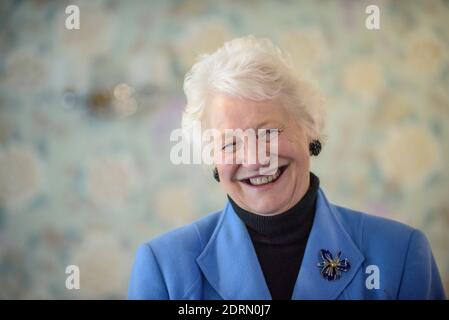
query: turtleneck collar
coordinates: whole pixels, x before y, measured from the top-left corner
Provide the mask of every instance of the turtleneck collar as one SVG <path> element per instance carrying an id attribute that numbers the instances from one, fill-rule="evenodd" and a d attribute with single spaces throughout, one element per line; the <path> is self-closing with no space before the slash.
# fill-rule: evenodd
<path id="1" fill-rule="evenodd" d="M 264 242 L 272 244 L 285 244 L 294 242 L 303 239 L 307 239 L 312 226 L 315 213 L 315 209 L 317 193 L 319 186 L 319 178 L 310 171 L 310 182 L 309 187 L 302 199 L 285 212 L 272 216 L 264 216 L 247 211 L 239 206 L 228 196 L 228 198 L 234 210 L 247 227 L 253 239 L 259 242 Z"/>

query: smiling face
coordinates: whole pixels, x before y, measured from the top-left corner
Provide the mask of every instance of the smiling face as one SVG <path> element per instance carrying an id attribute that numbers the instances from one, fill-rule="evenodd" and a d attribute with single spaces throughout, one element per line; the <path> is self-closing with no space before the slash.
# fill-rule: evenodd
<path id="1" fill-rule="evenodd" d="M 272 215 L 284 212 L 293 206 L 303 197 L 309 186 L 309 171 L 310 165 L 308 143 L 306 133 L 288 111 L 280 105 L 272 101 L 260 102 L 236 98 L 220 94 L 213 96 L 206 116 L 209 127 L 218 129 L 224 136 L 226 129 L 239 129 L 243 130 L 252 129 L 278 129 L 278 146 L 277 155 L 270 154 L 270 157 L 277 156 L 278 162 L 277 167 L 270 171 L 271 175 L 261 175 L 260 168 L 269 166 L 269 162 L 262 164 L 258 161 L 247 161 L 252 157 L 245 157 L 242 163 L 225 164 L 217 158 L 234 156 L 235 150 L 223 147 L 230 143 L 223 138 L 220 145 L 216 145 L 214 154 L 221 184 L 229 196 L 242 208 L 261 215 Z M 246 152 L 257 154 L 257 150 L 250 148 Z M 249 145 L 246 140 L 242 143 L 245 147 Z"/>

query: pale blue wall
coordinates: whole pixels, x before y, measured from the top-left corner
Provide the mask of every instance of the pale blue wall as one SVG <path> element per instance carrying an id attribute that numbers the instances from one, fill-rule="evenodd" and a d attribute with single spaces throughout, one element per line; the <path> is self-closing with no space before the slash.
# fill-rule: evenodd
<path id="1" fill-rule="evenodd" d="M 447 288 L 449 284 L 449 166 L 449 57 L 449 5 L 447 1 L 397 1 L 391 2 L 325 1 L 85 1 L 0 1 L 0 298 L 124 298 L 133 253 L 138 244 L 156 235 L 221 207 L 226 200 L 208 171 L 200 167 L 174 166 L 169 161 L 169 132 L 179 126 L 184 100 L 182 89 L 183 76 L 197 53 L 215 49 L 227 39 L 248 34 L 269 37 L 291 52 L 299 71 L 306 73 L 320 85 L 327 97 L 328 141 L 319 157 L 313 160 L 313 167 L 330 199 L 339 204 L 402 221 L 422 229 L 429 238 Z M 364 26 L 364 8 L 367 3 L 377 3 L 381 9 L 381 31 L 368 31 Z M 64 28 L 65 6 L 77 3 L 81 11 L 81 30 L 69 31 Z M 76 263 L 81 269 L 81 291 L 65 290 L 65 266 Z"/>

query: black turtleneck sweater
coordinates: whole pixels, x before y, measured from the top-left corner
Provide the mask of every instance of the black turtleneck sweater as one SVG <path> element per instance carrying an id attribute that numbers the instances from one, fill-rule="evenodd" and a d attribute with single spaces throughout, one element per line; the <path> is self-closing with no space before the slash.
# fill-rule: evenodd
<path id="1" fill-rule="evenodd" d="M 249 233 L 265 278 L 267 285 L 273 300 L 287 300 L 291 299 L 295 283 L 299 272 L 305 249 L 314 218 L 316 206 L 316 198 L 319 185 L 319 179 L 310 171 L 310 184 L 308 190 L 300 201 L 291 208 L 283 213 L 272 216 L 264 216 L 247 211 L 240 207 L 228 196 L 229 199 L 236 213 L 245 224 Z"/>

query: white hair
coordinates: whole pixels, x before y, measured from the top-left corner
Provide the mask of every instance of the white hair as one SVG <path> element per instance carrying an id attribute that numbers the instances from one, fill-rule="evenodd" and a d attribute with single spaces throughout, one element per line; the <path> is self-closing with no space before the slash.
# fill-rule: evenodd
<path id="1" fill-rule="evenodd" d="M 323 144 L 325 137 L 323 133 L 325 120 L 324 106 L 324 100 L 318 90 L 310 83 L 301 79 L 294 74 L 292 65 L 289 55 L 277 47 L 268 38 L 257 38 L 251 35 L 246 37 L 233 39 L 213 53 L 200 55 L 197 61 L 187 73 L 184 80 L 184 91 L 187 99 L 187 103 L 182 118 L 182 129 L 189 129 L 195 121 L 201 121 L 208 98 L 217 93 L 257 101 L 264 101 L 277 100 L 282 105 L 288 108 L 300 123 L 306 127 L 307 136 L 309 140 L 320 139 Z"/>

